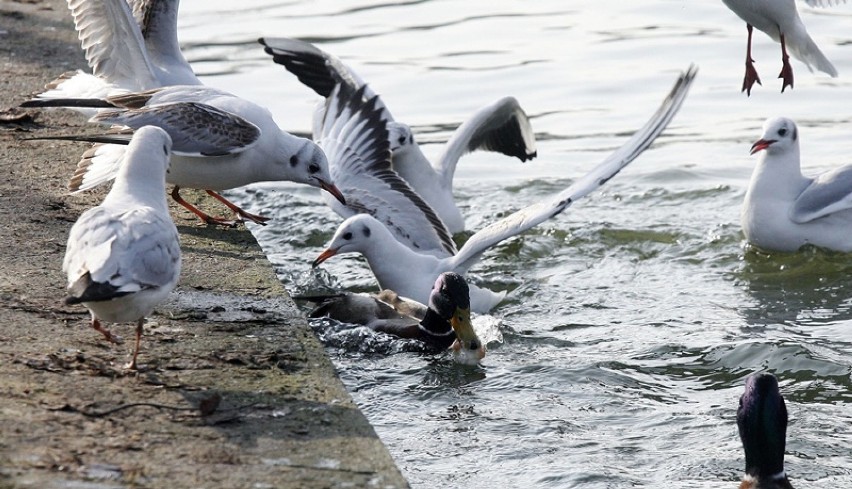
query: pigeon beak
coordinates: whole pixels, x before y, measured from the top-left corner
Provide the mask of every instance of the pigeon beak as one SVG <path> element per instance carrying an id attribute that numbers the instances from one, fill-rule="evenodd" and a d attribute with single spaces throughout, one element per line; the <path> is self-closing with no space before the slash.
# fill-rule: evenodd
<path id="1" fill-rule="evenodd" d="M 328 192 L 338 200 L 341 204 L 346 205 L 346 201 L 345 198 L 339 189 L 332 183 L 327 182 L 321 179 L 317 179 L 319 183 L 320 188 Z"/>
<path id="2" fill-rule="evenodd" d="M 776 140 L 771 140 L 761 139 L 756 141 L 751 148 L 750 154 L 752 155 L 758 152 L 767 148 L 772 144 L 776 142 Z"/>
<path id="3" fill-rule="evenodd" d="M 334 248 L 329 248 L 324 251 L 313 261 L 312 266 L 314 268 L 333 256 L 337 254 L 338 250 Z"/>
<path id="4" fill-rule="evenodd" d="M 468 364 L 477 364 L 485 355 L 485 348 L 481 341 L 476 334 L 470 319 L 470 309 L 465 309 L 457 308 L 450 321 L 452 327 L 457 337 L 451 348 L 458 362 Z"/>

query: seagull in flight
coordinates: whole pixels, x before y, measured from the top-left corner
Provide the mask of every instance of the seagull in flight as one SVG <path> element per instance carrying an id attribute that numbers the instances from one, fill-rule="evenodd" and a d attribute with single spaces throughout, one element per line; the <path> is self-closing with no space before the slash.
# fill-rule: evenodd
<path id="1" fill-rule="evenodd" d="M 751 53 L 753 27 L 765 33 L 776 42 L 780 42 L 782 53 L 782 69 L 778 77 L 783 79 L 782 92 L 788 87 L 793 88 L 793 72 L 789 60 L 788 52 L 807 65 L 809 70 L 817 69 L 833 77 L 838 77 L 837 71 L 809 35 L 799 15 L 794 0 L 723 0 L 726 6 L 746 22 L 748 35 L 745 65 L 746 69 L 742 89 L 749 95 L 754 83 L 761 84 Z M 805 0 L 810 7 L 824 7 L 846 0 Z"/>
<path id="2" fill-rule="evenodd" d="M 471 266 L 475 264 L 487 249 L 506 239 L 523 232 L 561 213 L 573 203 L 601 186 L 642 153 L 664 130 L 680 108 L 697 73 L 697 68 L 693 66 L 680 75 L 673 88 L 651 119 L 622 146 L 586 175 L 564 190 L 544 200 L 517 211 L 473 234 L 457 252 L 439 249 L 426 252 L 414 248 L 398 239 L 397 234 L 407 234 L 408 229 L 401 229 L 401 219 L 392 214 L 390 223 L 381 215 L 377 218 L 370 211 L 354 214 L 341 224 L 325 250 L 314 261 L 314 267 L 338 254 L 354 252 L 363 254 L 382 289 L 388 289 L 419 302 L 427 303 L 432 285 L 441 273 L 451 271 L 464 275 Z M 505 292 L 497 292 L 470 285 L 471 311 L 479 313 L 488 312 L 504 298 Z M 370 124 L 349 122 L 348 127 L 365 127 L 363 138 L 352 138 L 358 141 L 368 140 Z M 416 213 L 417 206 L 411 206 L 407 212 Z M 364 142 L 360 147 L 371 147 Z"/>
<path id="3" fill-rule="evenodd" d="M 430 163 L 418 145 L 409 126 L 395 120 L 383 101 L 356 73 L 334 56 L 309 43 L 289 38 L 267 38 L 258 40 L 276 63 L 283 65 L 303 83 L 328 100 L 337 85 L 346 85 L 353 92 L 363 87 L 363 99 L 374 99 L 388 123 L 388 138 L 391 145 L 393 170 L 415 190 L 419 196 L 431 206 L 452 234 L 464 231 L 464 219 L 453 198 L 453 179 L 457 163 L 464 154 L 477 150 L 493 151 L 517 158 L 523 162 L 535 158 L 537 154 L 534 134 L 527 116 L 514 97 L 505 97 L 483 107 L 456 129 L 438 159 Z M 318 125 L 326 116 L 325 106 L 320 102 L 314 117 L 314 139 L 319 137 Z"/>

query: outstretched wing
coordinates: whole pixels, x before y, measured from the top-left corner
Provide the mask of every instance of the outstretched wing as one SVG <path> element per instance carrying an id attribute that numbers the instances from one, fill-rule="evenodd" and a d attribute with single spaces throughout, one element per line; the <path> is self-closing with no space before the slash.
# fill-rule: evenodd
<path id="1" fill-rule="evenodd" d="M 160 85 L 146 51 L 142 35 L 130 9 L 125 0 L 69 0 L 68 5 L 74 19 L 76 29 L 87 61 L 94 75 L 115 85 L 126 88 L 145 89 L 156 87 Z"/>
<path id="2" fill-rule="evenodd" d="M 790 219 L 798 223 L 806 223 L 829 215 L 833 213 L 852 208 L 852 165 L 848 165 L 820 175 L 798 196 L 790 212 Z"/>
<path id="3" fill-rule="evenodd" d="M 485 250 L 499 242 L 531 228 L 561 213 L 577 200 L 597 189 L 618 173 L 650 146 L 668 125 L 680 108 L 697 73 L 697 68 L 693 64 L 687 71 L 681 74 L 673 88 L 653 117 L 623 145 L 591 171 L 566 189 L 547 200 L 526 207 L 486 227 L 473 235 L 463 246 L 459 252 L 453 259 L 453 269 L 461 274 L 476 262 Z"/>
<path id="4" fill-rule="evenodd" d="M 477 150 L 491 151 L 518 158 L 523 162 L 532 159 L 537 155 L 534 133 L 527 116 L 514 97 L 505 97 L 480 109 L 469 119 L 458 127 L 447 144 L 444 152 L 438 161 L 438 170 L 445 186 L 451 186 L 457 162 L 462 155 Z"/>
<path id="5" fill-rule="evenodd" d="M 158 78 L 163 85 L 184 85 L 201 84 L 180 50 L 177 34 L 177 23 L 179 0 L 127 0 L 131 7 L 133 15 L 141 31 L 149 58 L 152 64 L 157 71 Z"/>
<path id="6" fill-rule="evenodd" d="M 327 155 L 332 179 L 348 200 L 345 206 L 332 199 L 327 199 L 327 203 L 344 218 L 360 213 L 370 214 L 387 226 L 400 242 L 417 251 L 446 257 L 456 252 L 455 245 L 444 224 L 431 207 L 403 180 L 391 168 L 387 125 L 376 97 L 364 100 L 365 86 L 353 92 L 347 84 L 337 84 L 327 99 L 323 113 L 314 115 L 317 128 L 314 138 Z"/>

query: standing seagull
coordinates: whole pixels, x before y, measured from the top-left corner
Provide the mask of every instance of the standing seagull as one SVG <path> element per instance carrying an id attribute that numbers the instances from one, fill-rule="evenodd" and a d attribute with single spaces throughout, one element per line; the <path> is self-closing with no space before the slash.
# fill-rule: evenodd
<path id="1" fill-rule="evenodd" d="M 681 74 L 671 91 L 650 120 L 616 151 L 584 176 L 562 191 L 543 200 L 517 211 L 477 232 L 469 238 L 457 253 L 426 253 L 413 249 L 399 241 L 385 224 L 368 213 L 357 214 L 345 220 L 337 230 L 326 250 L 320 254 L 314 262 L 314 267 L 338 253 L 356 252 L 364 255 L 381 288 L 394 290 L 399 295 L 424 303 L 428 301 L 431 288 L 440 273 L 451 271 L 463 275 L 475 264 L 486 250 L 500 242 L 525 231 L 561 213 L 576 201 L 602 186 L 647 149 L 668 125 L 680 108 L 696 75 L 697 69 L 692 65 L 687 71 Z M 504 298 L 505 292 L 499 293 L 470 285 L 471 311 L 479 313 L 488 312 Z"/>
<path id="2" fill-rule="evenodd" d="M 175 186 L 171 196 L 207 224 L 234 225 L 233 221 L 210 216 L 183 200 L 178 193 L 181 187 L 202 189 L 225 204 L 241 218 L 262 224 L 269 219 L 248 213 L 215 192 L 263 181 L 290 181 L 309 185 L 326 190 L 343 203 L 345 199 L 332 182 L 326 157 L 321 149 L 310 140 L 294 136 L 280 129 L 267 109 L 224 91 L 204 86 L 184 86 L 178 85 L 141 92 L 113 96 L 102 99 L 34 99 L 24 103 L 22 107 L 77 107 L 100 108 L 101 112 L 92 117 L 90 121 L 134 128 L 151 125 L 165 129 L 174 141 L 176 154 L 172 156 L 172 165 L 166 181 Z M 122 165 L 124 148 L 110 143 L 95 146 L 84 154 L 70 186 L 72 191 L 86 190 L 111 179 Z M 82 136 L 73 139 L 103 142 L 121 142 L 127 135 L 97 135 L 89 139 Z"/>
<path id="3" fill-rule="evenodd" d="M 762 84 L 753 64 L 754 60 L 751 55 L 752 35 L 754 27 L 770 36 L 775 42 L 780 42 L 782 51 L 782 69 L 778 77 L 783 79 L 782 93 L 787 86 L 793 88 L 793 72 L 789 62 L 788 49 L 793 56 L 806 64 L 811 72 L 815 68 L 835 78 L 838 74 L 836 69 L 820 50 L 808 33 L 796 9 L 795 0 L 723 0 L 727 7 L 747 23 L 748 34 L 745 75 L 742 90 L 749 95 L 754 83 Z M 828 6 L 846 0 L 805 0 L 808 5 L 814 7 Z"/>
<path id="4" fill-rule="evenodd" d="M 737 424 L 745 455 L 746 469 L 739 489 L 793 489 L 784 470 L 784 457 L 788 416 L 785 403 L 780 393 L 777 379 L 770 373 L 759 373 L 751 376 L 746 380 L 745 391 L 740 398 L 737 413 Z"/>
<path id="5" fill-rule="evenodd" d="M 134 135 L 112 189 L 100 205 L 83 213 L 71 229 L 62 268 L 68 278 L 68 295 L 65 299 L 66 305 L 83 304 L 91 312 L 91 326 L 109 341 L 121 344 L 121 339 L 103 327 L 100 322 L 136 322 L 136 341 L 133 356 L 128 368 L 135 369 L 145 317 L 172 292 L 179 279 L 181 259 L 177 230 L 169 214 L 165 194 L 165 177 L 168 170 L 172 139 L 160 128 L 149 126 L 140 129 Z"/>
<path id="6" fill-rule="evenodd" d="M 749 242 L 758 247 L 770 250 L 793 252 L 808 244 L 843 252 L 852 252 L 852 165 L 847 165 L 811 178 L 802 175 L 800 163 L 799 132 L 795 122 L 787 118 L 776 118 L 765 121 L 763 136 L 751 146 L 751 154 L 763 151 L 754 170 L 744 201 L 741 218 L 744 234 Z"/>
<path id="7" fill-rule="evenodd" d="M 492 151 L 515 157 L 524 162 L 536 157 L 535 137 L 527 116 L 514 97 L 504 97 L 480 109 L 457 129 L 447 143 L 441 156 L 431 164 L 417 144 L 409 126 L 395 120 L 381 99 L 356 73 L 334 56 L 309 43 L 289 38 L 262 38 L 258 41 L 265 47 L 265 52 L 272 55 L 274 62 L 282 65 L 303 83 L 328 100 L 333 95 L 335 86 L 345 85 L 352 93 L 362 88 L 364 101 L 373 99 L 387 121 L 388 135 L 392 153 L 392 168 L 400 176 L 431 206 L 452 234 L 464 231 L 464 219 L 453 198 L 453 179 L 458 161 L 466 153 L 477 150 Z M 320 139 L 322 124 L 328 117 L 328 111 L 320 104 L 314 114 L 314 139 Z"/>

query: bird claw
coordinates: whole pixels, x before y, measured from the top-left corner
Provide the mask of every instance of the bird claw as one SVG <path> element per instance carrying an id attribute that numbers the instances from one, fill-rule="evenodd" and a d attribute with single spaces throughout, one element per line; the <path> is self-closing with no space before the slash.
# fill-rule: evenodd
<path id="1" fill-rule="evenodd" d="M 793 73 L 792 68 L 789 63 L 785 60 L 778 78 L 784 79 L 783 80 L 782 88 L 781 92 L 783 93 L 787 86 L 788 87 L 793 88 Z"/>
<path id="2" fill-rule="evenodd" d="M 746 70 L 743 82 L 742 91 L 746 92 L 749 97 L 752 88 L 755 83 L 762 86 L 761 81 L 757 72 L 753 65 L 753 60 L 747 60 L 746 65 Z"/>

